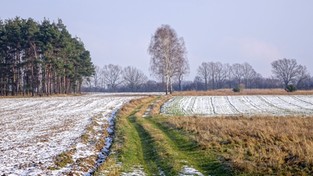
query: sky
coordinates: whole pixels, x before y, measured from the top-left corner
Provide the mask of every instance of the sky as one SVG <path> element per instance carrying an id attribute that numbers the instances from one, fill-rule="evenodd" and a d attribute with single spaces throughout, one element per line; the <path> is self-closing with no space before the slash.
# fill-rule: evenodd
<path id="1" fill-rule="evenodd" d="M 116 64 L 124 67 L 129 66 L 137 67 L 149 76 L 150 56 L 147 51 L 152 36 L 158 27 L 164 24 L 170 25 L 176 32 L 178 36 L 184 38 L 190 67 L 190 74 L 185 78 L 192 81 L 197 73 L 197 69 L 202 62 L 241 63 L 247 62 L 259 73 L 265 77 L 271 77 L 271 62 L 284 58 L 297 60 L 298 64 L 305 65 L 310 73 L 313 74 L 313 1 L 309 0 L 217 0 L 118 0 L 111 1 L 105 0 L 16 0 L 3 0 L 0 4 L 0 19 L 4 20 L 18 16 L 24 18 L 32 18 L 39 22 L 46 18 L 52 21 L 62 20 L 71 34 L 80 38 L 91 53 L 93 63 L 100 67 L 109 64 Z"/>

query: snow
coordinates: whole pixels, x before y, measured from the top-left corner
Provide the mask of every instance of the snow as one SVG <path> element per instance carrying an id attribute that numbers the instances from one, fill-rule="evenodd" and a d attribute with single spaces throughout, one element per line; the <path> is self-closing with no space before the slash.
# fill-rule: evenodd
<path id="1" fill-rule="evenodd" d="M 191 167 L 187 166 L 183 166 L 182 170 L 179 174 L 179 176 L 192 176 L 190 175 L 194 176 L 196 175 L 199 176 L 205 176 L 197 170 Z"/>
<path id="2" fill-rule="evenodd" d="M 99 131 L 104 123 L 108 123 L 109 127 L 108 132 L 112 135 L 113 131 L 112 125 L 114 125 L 115 112 L 125 103 L 132 99 L 137 98 L 132 96 L 110 96 L 107 94 L 88 94 L 84 96 L 66 97 L 25 98 L 0 98 L 0 150 L 1 154 L 0 161 L 0 175 L 58 175 L 65 171 L 72 170 L 71 166 L 52 171 L 48 169 L 53 163 L 53 158 L 64 151 L 73 148 L 77 149 L 73 155 L 73 160 L 93 155 L 101 155 L 89 146 L 81 142 L 80 137 L 84 132 L 86 127 L 95 115 L 102 114 L 102 116 L 99 120 Z M 112 142 L 112 138 L 107 136 L 105 150 L 108 150 Z"/>
<path id="3" fill-rule="evenodd" d="M 125 172 L 121 173 L 121 176 L 145 176 L 146 175 L 143 170 L 143 167 L 142 169 L 139 165 L 138 167 L 136 167 L 130 172 Z"/>
<path id="4" fill-rule="evenodd" d="M 297 95 L 299 96 L 291 95 L 250 95 L 248 96 L 193 96 L 175 97 L 170 100 L 164 104 L 161 110 L 164 114 L 193 115 L 216 116 L 250 115 L 276 115 L 280 116 L 291 115 L 313 115 L 313 95 Z"/>

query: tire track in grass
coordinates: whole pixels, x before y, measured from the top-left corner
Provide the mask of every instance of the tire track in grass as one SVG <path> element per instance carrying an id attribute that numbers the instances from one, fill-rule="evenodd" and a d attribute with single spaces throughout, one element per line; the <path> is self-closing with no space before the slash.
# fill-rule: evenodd
<path id="1" fill-rule="evenodd" d="M 158 157 L 156 150 L 153 144 L 153 139 L 137 121 L 137 117 L 135 116 L 130 116 L 129 119 L 130 123 L 133 125 L 137 132 L 139 136 L 143 154 L 143 157 L 145 164 L 143 164 L 150 167 L 145 167 L 146 170 L 148 170 L 148 173 L 154 173 L 158 172 L 158 166 L 156 162 L 156 161 Z"/>
<path id="2" fill-rule="evenodd" d="M 105 162 L 103 166 L 100 170 L 99 169 L 96 175 L 121 175 L 125 176 L 142 175 L 160 175 L 163 173 L 166 175 L 178 175 L 172 170 L 173 166 L 171 165 L 173 161 L 160 155 L 159 148 L 156 147 L 156 142 L 150 131 L 147 131 L 147 127 L 145 126 L 144 119 L 140 116 L 144 115 L 145 110 L 152 101 L 143 100 L 141 103 L 129 108 L 133 112 L 124 113 L 124 115 L 119 117 L 120 119 L 118 126 L 116 142 L 113 145 L 114 154 L 108 158 L 114 161 L 107 164 Z M 112 169 L 106 170 L 109 166 L 114 165 Z M 115 170 L 119 170 L 115 172 Z"/>
<path id="3" fill-rule="evenodd" d="M 119 127 L 116 135 L 123 140 L 117 138 L 112 148 L 121 146 L 112 152 L 113 158 L 111 155 L 108 159 L 113 161 L 108 163 L 95 175 L 111 175 L 109 174 L 104 174 L 106 169 L 114 164 L 117 171 L 115 175 L 131 176 L 136 175 L 165 175 L 169 176 L 174 175 L 179 175 L 183 176 L 188 175 L 232 175 L 232 172 L 216 158 L 218 157 L 209 150 L 204 150 L 186 133 L 178 132 L 177 129 L 169 128 L 160 123 L 163 116 L 155 115 L 151 116 L 151 113 L 145 113 L 150 103 L 158 99 L 153 100 L 148 102 L 146 101 L 132 108 L 132 113 L 124 114 L 117 123 Z M 143 117 L 141 117 L 145 114 L 150 114 Z"/>
<path id="4" fill-rule="evenodd" d="M 181 170 L 188 165 L 194 167 L 201 172 L 205 175 L 233 175 L 231 169 L 227 166 L 222 164 L 212 152 L 207 150 L 202 150 L 198 143 L 190 138 L 188 134 L 173 128 L 161 122 L 158 117 L 147 118 L 148 123 L 154 128 L 153 134 L 159 134 L 163 135 L 163 144 L 164 144 L 170 147 L 169 151 L 174 151 L 172 153 L 176 167 L 179 167 Z"/>
<path id="5" fill-rule="evenodd" d="M 138 117 L 134 116 L 132 119 L 137 129 L 139 135 L 141 136 L 144 156 L 146 165 L 154 166 L 152 170 L 149 167 L 149 173 L 159 173 L 156 175 L 203 175 L 195 169 L 190 166 L 187 161 L 188 157 L 179 150 L 176 146 L 165 133 L 156 126 L 156 124 L 151 121 L 152 116 L 146 116 L 140 117 L 138 113 Z"/>

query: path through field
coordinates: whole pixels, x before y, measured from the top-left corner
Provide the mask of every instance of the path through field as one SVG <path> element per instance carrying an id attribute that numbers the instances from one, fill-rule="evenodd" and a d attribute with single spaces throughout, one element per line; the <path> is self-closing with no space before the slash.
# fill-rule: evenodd
<path id="1" fill-rule="evenodd" d="M 0 160 L 0 175 L 50 175 L 48 174 L 57 175 L 67 171 L 78 170 L 77 174 L 82 174 L 86 172 L 87 168 L 73 168 L 74 166 L 68 165 L 63 168 L 48 169 L 54 167 L 53 160 L 59 154 L 69 149 L 73 149 L 72 156 L 75 161 L 89 156 L 93 156 L 97 157 L 99 151 L 96 151 L 95 146 L 81 142 L 81 136 L 92 121 L 97 115 L 97 117 L 93 131 L 98 130 L 100 134 L 107 129 L 103 129 L 108 120 L 117 109 L 130 100 L 136 98 L 129 96 L 125 97 L 115 96 L 111 96 L 104 94 L 90 94 L 90 95 L 71 97 L 24 98 L 4 98 L 0 99 L 0 151 L 1 155 Z"/>
<path id="2" fill-rule="evenodd" d="M 255 95 L 246 96 L 193 96 L 175 97 L 163 105 L 162 112 L 166 114 L 187 115 L 223 116 L 242 115 L 276 115 L 280 116 L 293 115 L 313 115 L 313 95 L 276 95 L 278 96 L 270 95 L 259 96 Z"/>
<path id="3" fill-rule="evenodd" d="M 112 149 L 112 153 L 109 157 L 108 162 L 104 163 L 103 167 L 96 172 L 96 176 L 105 175 L 119 175 L 115 173 L 125 176 L 165 175 L 178 175 L 180 176 L 195 175 L 201 176 L 206 175 L 232 175 L 231 167 L 221 162 L 216 155 L 212 152 L 205 151 L 191 136 L 180 130 L 174 128 L 166 122 L 167 117 L 159 116 L 158 113 L 154 114 L 158 108 L 158 102 L 163 102 L 158 98 L 149 97 L 139 102 L 135 102 L 123 108 L 119 115 L 116 130 L 116 138 Z"/>

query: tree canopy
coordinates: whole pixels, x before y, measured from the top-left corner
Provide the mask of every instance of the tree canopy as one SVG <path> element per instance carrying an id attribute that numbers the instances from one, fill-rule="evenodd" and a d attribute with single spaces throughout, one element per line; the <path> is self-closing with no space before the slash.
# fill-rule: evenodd
<path id="1" fill-rule="evenodd" d="M 296 86 L 300 84 L 303 80 L 311 78 L 308 72 L 307 71 L 306 67 L 299 64 L 297 62 L 295 59 L 288 59 L 284 58 L 284 59 L 277 60 L 273 62 L 272 63 L 272 71 L 275 76 L 280 80 L 281 80 L 285 88 L 289 85 L 293 85 Z"/>
<path id="2" fill-rule="evenodd" d="M 84 77 L 91 76 L 94 72 L 94 68 L 89 51 L 85 49 L 83 42 L 78 37 L 72 37 L 60 18 L 57 23 L 44 19 L 41 23 L 37 22 L 32 19 L 22 19 L 17 17 L 13 19 L 0 20 L 0 95 L 16 95 L 20 94 L 25 95 L 29 94 L 33 95 L 75 93 L 80 92 L 81 85 Z"/>
<path id="3" fill-rule="evenodd" d="M 189 68 L 187 59 L 186 54 L 186 50 L 183 38 L 178 38 L 178 37 L 174 29 L 173 29 L 168 25 L 163 25 L 158 28 L 153 36 L 152 36 L 148 50 L 148 51 L 151 56 L 150 68 L 153 74 L 157 77 L 161 79 L 166 85 L 166 94 L 173 92 L 172 87 L 172 78 L 177 77 L 181 83 L 182 75 L 188 73 Z"/>

